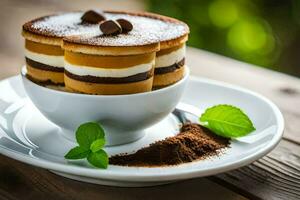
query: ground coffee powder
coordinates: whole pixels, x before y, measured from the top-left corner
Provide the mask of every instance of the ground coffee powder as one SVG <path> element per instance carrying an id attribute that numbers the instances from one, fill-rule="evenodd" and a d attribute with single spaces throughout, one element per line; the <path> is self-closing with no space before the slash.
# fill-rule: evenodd
<path id="1" fill-rule="evenodd" d="M 219 154 L 221 149 L 229 146 L 229 140 L 218 136 L 213 133 L 208 129 L 204 127 L 197 124 L 187 123 L 182 126 L 180 133 L 172 137 L 169 137 L 163 140 L 155 142 L 146 147 L 139 150 L 133 154 L 126 154 L 116 155 L 109 158 L 109 163 L 113 165 L 132 166 L 141 166 L 150 167 L 172 165 L 177 165 L 182 163 L 191 162 L 195 160 L 203 159 L 207 157 Z"/>

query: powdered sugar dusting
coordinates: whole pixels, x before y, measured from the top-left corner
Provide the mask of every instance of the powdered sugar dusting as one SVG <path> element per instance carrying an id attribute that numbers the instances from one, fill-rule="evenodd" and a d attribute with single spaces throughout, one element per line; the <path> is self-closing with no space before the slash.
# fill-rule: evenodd
<path id="1" fill-rule="evenodd" d="M 47 33 L 48 35 L 62 37 L 77 35 L 76 39 L 72 38 L 72 41 L 93 45 L 110 46 L 135 46 L 149 44 L 177 38 L 186 34 L 187 33 L 187 29 L 185 25 L 180 23 L 175 23 L 139 16 L 134 16 L 126 14 L 119 14 L 105 13 L 105 18 L 117 20 L 115 19 L 123 18 L 129 20 L 133 25 L 133 30 L 126 34 L 120 34 L 116 36 L 104 36 L 100 30 L 98 25 L 91 25 L 81 24 L 81 20 L 82 12 L 74 12 L 54 16 L 50 16 L 37 21 L 32 24 L 32 28 L 39 33 Z"/>
<path id="2" fill-rule="evenodd" d="M 50 16 L 37 21 L 32 24 L 32 28 L 39 32 L 44 33 L 46 33 L 53 36 L 62 37 L 74 35 L 85 34 L 96 34 L 98 31 L 99 27 L 95 25 L 83 24 L 81 24 L 81 19 L 80 19 L 83 13 L 79 12 L 75 12 L 71 13 L 66 13 L 59 15 Z"/>

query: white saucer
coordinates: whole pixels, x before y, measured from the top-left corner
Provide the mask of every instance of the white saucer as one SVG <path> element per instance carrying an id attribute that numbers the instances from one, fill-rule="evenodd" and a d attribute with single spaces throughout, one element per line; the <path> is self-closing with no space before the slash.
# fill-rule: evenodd
<path id="1" fill-rule="evenodd" d="M 50 170 L 55 173 L 72 179 L 104 185 L 133 187 L 138 186 L 148 186 L 162 184 L 179 180 L 187 179 L 211 175 L 238 168 L 248 164 L 262 157 L 274 148 L 278 143 L 283 135 L 284 123 L 282 115 L 277 107 L 270 101 L 260 95 L 238 87 L 223 83 L 201 78 L 191 78 L 183 97 L 182 102 L 195 106 L 202 110 L 210 106 L 217 104 L 231 104 L 239 107 L 247 113 L 254 123 L 256 131 L 247 136 L 240 139 L 232 141 L 231 146 L 220 156 L 201 161 L 170 167 L 143 168 L 139 167 L 123 167 L 110 165 L 107 170 L 95 169 L 83 161 L 69 162 L 64 159 L 64 154 L 76 144 L 61 136 L 59 128 L 45 118 L 33 105 L 26 95 L 22 86 L 20 77 L 16 76 L 0 82 L 0 153 L 14 159 Z M 178 121 L 175 116 L 170 115 L 159 123 L 152 127 L 146 130 L 146 135 L 141 139 L 133 143 L 118 146 L 108 147 L 105 149 L 110 155 L 118 153 L 131 152 L 156 140 L 164 138 L 175 134 L 178 130 Z"/>

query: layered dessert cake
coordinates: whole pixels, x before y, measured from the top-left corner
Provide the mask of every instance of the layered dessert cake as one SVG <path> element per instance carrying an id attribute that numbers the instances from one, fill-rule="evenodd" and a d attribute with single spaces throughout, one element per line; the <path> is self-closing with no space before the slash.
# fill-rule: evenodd
<path id="1" fill-rule="evenodd" d="M 96 11 L 94 12 L 89 12 L 85 15 L 81 12 L 67 13 L 63 14 L 46 16 L 35 19 L 24 24 L 23 27 L 22 34 L 25 39 L 25 57 L 28 77 L 36 82 L 48 84 L 64 84 L 64 52 L 61 46 L 62 42 L 62 38 L 66 36 L 90 33 L 97 29 L 98 22 L 102 21 L 101 15 L 95 15 Z"/>
<path id="2" fill-rule="evenodd" d="M 152 38 L 151 36 L 140 31 L 136 31 L 132 30 L 132 33 L 125 33 L 120 24 L 113 20 L 109 20 L 100 25 L 100 27 L 107 26 L 104 30 L 108 32 L 108 35 L 99 30 L 99 34 L 92 36 L 80 35 L 82 36 L 67 37 L 63 39 L 63 48 L 65 51 L 65 85 L 67 89 L 82 93 L 107 95 L 118 94 L 130 94 L 151 91 L 152 87 L 155 61 L 155 54 L 159 49 L 159 42 L 156 37 Z M 138 20 L 142 18 L 136 18 L 134 24 L 135 27 L 144 24 Z M 125 16 L 109 15 L 110 18 L 121 17 Z M 131 22 L 126 21 L 131 27 Z"/>
<path id="3" fill-rule="evenodd" d="M 180 21 L 170 18 L 169 19 L 169 23 L 172 23 L 173 25 L 169 30 L 158 35 L 160 39 L 160 51 L 156 53 L 155 76 L 154 75 L 153 89 L 157 89 L 171 85 L 180 80 L 184 76 L 185 60 L 185 44 L 188 39 L 189 28 L 186 24 Z M 169 33 L 177 33 L 176 37 Z"/>
<path id="4" fill-rule="evenodd" d="M 129 94 L 149 91 L 153 88 L 159 88 L 167 86 L 176 82 L 182 78 L 184 74 L 185 43 L 187 40 L 189 30 L 187 25 L 175 19 L 159 15 L 148 13 L 106 11 L 102 13 L 91 11 L 86 12 L 75 12 L 43 17 L 26 23 L 23 27 L 23 35 L 25 38 L 25 51 L 27 70 L 27 74 L 32 80 L 45 83 L 64 84 L 67 89 L 76 92 L 91 94 Z"/>
<path id="5" fill-rule="evenodd" d="M 65 37 L 63 40 L 63 48 L 65 51 L 65 83 L 66 87 L 79 92 L 94 94 L 129 94 L 150 91 L 153 85 L 153 76 L 158 68 L 158 81 L 159 86 L 168 85 L 181 79 L 184 72 L 184 67 L 174 67 L 163 61 L 166 56 L 173 56 L 173 51 L 176 54 L 182 52 L 187 37 L 188 29 L 186 25 L 176 20 L 161 16 L 147 13 L 109 12 L 105 12 L 105 16 L 108 20 L 100 24 L 99 33 L 95 35 L 91 36 L 82 35 L 73 37 Z M 159 57 L 156 56 L 156 52 L 160 50 L 160 42 L 164 37 L 163 45 L 167 50 L 162 51 Z M 155 69 L 155 59 L 162 58 L 159 63 L 166 64 Z M 161 83 L 161 76 L 166 77 L 166 73 L 169 76 L 177 76 Z M 124 21 L 131 28 L 130 31 L 124 29 Z M 111 28 L 110 30 L 104 29 L 106 25 Z M 177 59 L 172 59 L 178 64 Z M 121 26 L 121 31 L 117 29 Z M 117 32 L 112 33 L 113 29 Z M 186 37 L 182 38 L 183 34 Z"/>

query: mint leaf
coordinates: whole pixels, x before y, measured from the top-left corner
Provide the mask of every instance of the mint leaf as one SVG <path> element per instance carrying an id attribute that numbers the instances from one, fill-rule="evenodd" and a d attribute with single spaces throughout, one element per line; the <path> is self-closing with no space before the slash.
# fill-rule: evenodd
<path id="1" fill-rule="evenodd" d="M 67 159 L 82 159 L 87 157 L 90 152 L 90 150 L 80 146 L 78 146 L 74 148 L 69 151 L 64 157 Z"/>
<path id="2" fill-rule="evenodd" d="M 79 145 L 88 149 L 90 148 L 90 146 L 93 142 L 94 141 L 98 139 L 104 138 L 104 131 L 101 126 L 97 123 L 93 122 L 90 122 L 80 125 L 76 132 L 76 139 Z"/>
<path id="3" fill-rule="evenodd" d="M 105 134 L 103 129 L 102 128 L 98 123 L 93 122 L 89 122 L 83 124 L 79 126 L 76 132 L 76 139 L 79 145 L 79 146 L 76 147 L 70 150 L 65 156 L 66 159 L 78 159 L 87 158 L 88 162 L 94 166 L 99 168 L 103 168 L 106 169 L 108 165 L 109 161 L 108 155 L 107 154 L 102 148 L 104 147 L 105 143 L 105 137 L 104 139 Z"/>
<path id="4" fill-rule="evenodd" d="M 98 139 L 93 142 L 90 147 L 90 150 L 94 153 L 98 151 L 104 147 L 105 143 L 105 142 L 104 138 L 100 138 L 102 139 Z"/>
<path id="5" fill-rule="evenodd" d="M 109 160 L 108 157 L 107 153 L 103 150 L 100 150 L 96 152 L 92 152 L 88 155 L 87 159 L 89 162 L 91 164 L 96 167 L 106 169 L 108 165 Z"/>
<path id="6" fill-rule="evenodd" d="M 229 105 L 217 105 L 210 108 L 206 109 L 206 111 L 202 114 L 200 118 L 199 117 L 200 122 L 204 122 L 203 126 L 205 126 L 218 135 L 229 138 L 234 138 L 244 136 L 255 130 L 255 128 L 253 124 L 249 118 L 243 111 L 236 107 Z"/>

